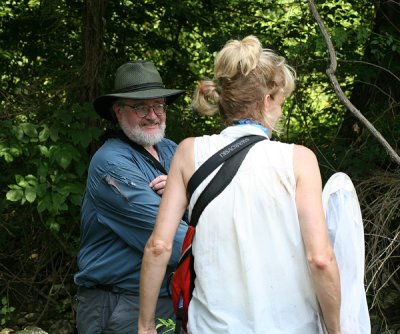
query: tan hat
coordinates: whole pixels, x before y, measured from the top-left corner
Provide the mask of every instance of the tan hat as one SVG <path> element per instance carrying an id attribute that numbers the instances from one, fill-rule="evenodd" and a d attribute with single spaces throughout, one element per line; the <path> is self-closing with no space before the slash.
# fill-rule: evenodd
<path id="1" fill-rule="evenodd" d="M 113 92 L 96 98 L 93 103 L 96 112 L 102 117 L 108 120 L 114 121 L 115 119 L 112 113 L 111 107 L 114 101 L 118 98 L 136 99 L 140 100 L 145 99 L 150 99 L 165 98 L 167 104 L 170 104 L 176 100 L 185 91 L 174 89 L 165 89 L 160 75 L 152 62 L 141 60 L 137 61 L 130 61 L 120 66 L 117 70 Z"/>

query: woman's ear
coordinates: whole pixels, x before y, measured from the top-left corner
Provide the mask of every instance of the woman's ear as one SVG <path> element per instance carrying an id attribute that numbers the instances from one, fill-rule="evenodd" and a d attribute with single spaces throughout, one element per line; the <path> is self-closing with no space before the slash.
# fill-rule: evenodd
<path id="1" fill-rule="evenodd" d="M 272 99 L 270 95 L 269 94 L 265 96 L 264 99 L 264 110 L 267 111 L 269 109 L 270 105 Z"/>

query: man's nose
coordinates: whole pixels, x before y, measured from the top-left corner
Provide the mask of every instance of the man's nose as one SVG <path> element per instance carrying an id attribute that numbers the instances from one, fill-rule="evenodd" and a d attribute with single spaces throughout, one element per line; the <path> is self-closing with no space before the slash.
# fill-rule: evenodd
<path id="1" fill-rule="evenodd" d="M 148 109 L 148 113 L 145 118 L 148 119 L 154 119 L 158 118 L 158 117 L 155 112 L 153 107 L 149 107 Z"/>

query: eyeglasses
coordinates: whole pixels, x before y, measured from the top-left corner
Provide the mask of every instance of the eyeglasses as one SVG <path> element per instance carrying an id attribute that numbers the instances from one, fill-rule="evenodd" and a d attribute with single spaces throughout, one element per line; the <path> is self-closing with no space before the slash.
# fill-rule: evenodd
<path id="1" fill-rule="evenodd" d="M 163 103 L 160 103 L 152 105 L 140 105 L 132 106 L 128 104 L 123 103 L 121 105 L 129 107 L 131 110 L 135 112 L 138 117 L 143 118 L 147 116 L 150 112 L 150 109 L 153 109 L 154 113 L 158 116 L 159 116 L 163 115 L 166 111 L 167 107 L 167 105 Z"/>

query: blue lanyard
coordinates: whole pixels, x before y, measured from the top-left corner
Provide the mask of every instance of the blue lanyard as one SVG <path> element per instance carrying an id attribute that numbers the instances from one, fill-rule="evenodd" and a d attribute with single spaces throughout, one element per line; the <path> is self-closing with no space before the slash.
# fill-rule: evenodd
<path id="1" fill-rule="evenodd" d="M 233 121 L 234 126 L 235 125 L 252 125 L 257 127 L 261 129 L 268 137 L 269 139 L 269 130 L 259 122 L 253 119 L 240 119 Z"/>

